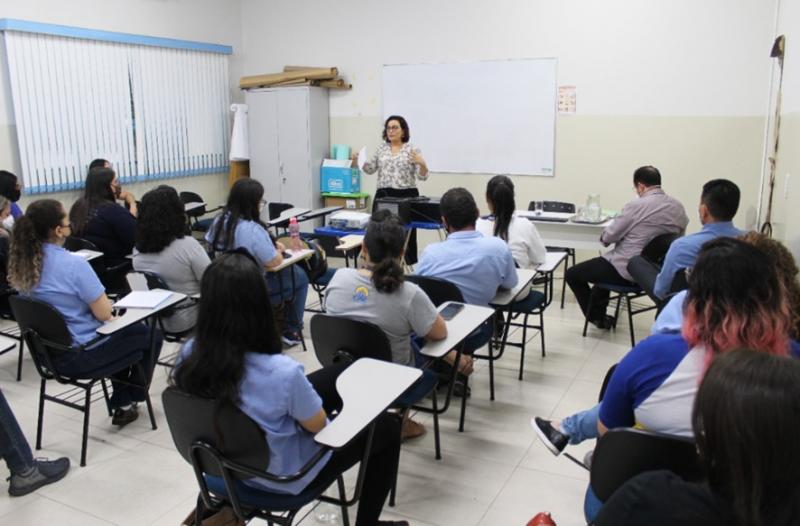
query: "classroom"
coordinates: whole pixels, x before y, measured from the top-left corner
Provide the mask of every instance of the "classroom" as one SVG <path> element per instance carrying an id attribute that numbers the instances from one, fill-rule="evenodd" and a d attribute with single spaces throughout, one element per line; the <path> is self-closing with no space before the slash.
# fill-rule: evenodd
<path id="1" fill-rule="evenodd" d="M 0 16 L 0 216 L 14 219 L 0 228 L 0 371 L 0 427 L 0 465 L 12 497 L 0 483 L 0 524 L 170 525 L 267 523 L 263 509 L 229 498 L 196 523 L 206 506 L 187 448 L 207 428 L 237 430 L 226 437 L 244 448 L 260 440 L 261 472 L 293 473 L 316 452 L 321 459 L 282 493 L 279 482 L 261 479 L 246 491 L 290 512 L 291 524 L 538 526 L 600 524 L 799 524 L 800 458 L 786 439 L 800 423 L 798 388 L 800 296 L 796 263 L 800 257 L 800 127 L 800 4 L 799 0 L 663 1 L 516 0 L 427 2 L 210 0 L 5 1 Z M 55 365 L 66 377 L 90 374 L 59 352 L 49 365 L 31 356 L 48 303 L 67 343 L 94 357 L 90 418 L 79 412 L 86 389 L 45 378 Z M 325 197 L 323 160 L 334 157 L 367 199 Z M 278 86 L 256 79 L 296 68 L 336 69 L 336 87 L 325 75 Z M 736 472 L 737 452 L 761 442 L 748 483 L 714 484 Z M 764 423 L 761 433 L 736 433 L 714 402 Z M 156 256 L 168 247 L 190 274 L 184 291 Z M 624 456 L 641 463 L 608 488 L 608 475 Z M 101 243 L 81 244 L 98 217 L 104 222 Z M 51 397 L 73 389 L 72 407 L 41 398 L 45 384 Z M 343 513 L 337 479 L 348 496 L 362 496 Z M 380 359 L 354 360 L 344 342 Z M 32 462 L 39 478 L 29 483 L 18 474 Z M 741 445 L 712 440 L 721 432 L 742 437 Z M 227 491 L 222 474 L 210 486 L 217 497 Z M 587 421 L 587 434 L 568 428 Z"/>

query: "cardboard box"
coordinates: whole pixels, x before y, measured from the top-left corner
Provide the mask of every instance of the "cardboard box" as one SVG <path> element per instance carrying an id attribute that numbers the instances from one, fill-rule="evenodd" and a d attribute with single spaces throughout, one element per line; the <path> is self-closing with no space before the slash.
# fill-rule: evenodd
<path id="1" fill-rule="evenodd" d="M 369 194 L 365 193 L 323 193 L 324 203 L 324 207 L 337 206 L 341 206 L 348 210 L 363 211 L 367 211 L 369 208 Z"/>
<path id="2" fill-rule="evenodd" d="M 360 191 L 360 169 L 351 167 L 351 160 L 344 160 L 324 159 L 321 169 L 321 191 L 326 192 L 349 193 L 356 193 Z"/>

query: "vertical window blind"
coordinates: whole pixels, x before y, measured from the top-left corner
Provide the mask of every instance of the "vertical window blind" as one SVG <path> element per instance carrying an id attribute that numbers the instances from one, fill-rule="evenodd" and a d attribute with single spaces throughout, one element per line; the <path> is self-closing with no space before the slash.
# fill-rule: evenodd
<path id="1" fill-rule="evenodd" d="M 160 39 L 127 35 L 109 40 L 98 38 L 89 30 L 84 34 L 56 34 L 15 29 L 3 27 L 23 180 L 28 193 L 43 193 L 76 189 L 82 187 L 89 162 L 96 157 L 108 159 L 123 182 L 135 182 L 228 171 L 229 122 L 228 57 L 224 51 L 192 49 L 203 45 L 168 47 L 159 45 Z"/>

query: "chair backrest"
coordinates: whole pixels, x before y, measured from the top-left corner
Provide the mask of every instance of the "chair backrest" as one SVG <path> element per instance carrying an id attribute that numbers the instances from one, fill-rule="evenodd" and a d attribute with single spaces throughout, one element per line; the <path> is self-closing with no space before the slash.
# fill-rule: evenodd
<path id="1" fill-rule="evenodd" d="M 675 274 L 671 283 L 670 294 L 679 292 L 688 288 L 687 268 L 680 268 Z"/>
<path id="2" fill-rule="evenodd" d="M 53 343 L 67 347 L 72 346 L 72 338 L 62 314 L 52 306 L 42 301 L 19 295 L 8 298 L 15 318 L 23 332 L 33 331 L 41 338 Z"/>
<path id="3" fill-rule="evenodd" d="M 573 213 L 575 213 L 576 209 L 576 205 L 573 203 L 554 201 L 543 201 L 542 210 L 544 212 Z M 528 210 L 535 210 L 535 201 L 531 201 L 529 204 Z"/>
<path id="4" fill-rule="evenodd" d="M 404 278 L 410 282 L 414 283 L 420 287 L 437 307 L 448 301 L 464 303 L 463 295 L 458 287 L 453 283 L 443 279 L 416 275 L 409 275 Z"/>
<path id="5" fill-rule="evenodd" d="M 657 236 L 647 243 L 647 244 L 642 251 L 641 255 L 650 261 L 660 266 L 663 262 L 671 244 L 682 235 L 678 233 L 668 233 Z"/>
<path id="6" fill-rule="evenodd" d="M 374 324 L 367 322 L 332 316 L 325 314 L 316 314 L 310 321 L 310 330 L 315 353 L 320 363 L 324 366 L 328 366 L 341 360 L 349 360 L 354 361 L 363 357 L 367 357 L 392 362 L 391 347 L 388 338 L 381 328 Z"/>
<path id="7" fill-rule="evenodd" d="M 181 191 L 179 195 L 181 202 L 185 205 L 191 203 L 200 203 L 204 202 L 203 198 L 198 194 L 194 192 L 188 191 Z M 206 206 L 200 206 L 202 207 L 195 208 L 185 213 L 187 217 L 196 219 L 206 213 Z"/>
<path id="8" fill-rule="evenodd" d="M 226 459 L 265 473 L 269 463 L 269 451 L 263 430 L 238 408 L 229 404 L 222 404 L 215 400 L 190 395 L 173 386 L 166 388 L 162 394 L 162 398 L 165 414 L 174 444 L 182 457 L 204 473 L 216 476 L 222 476 L 221 464 L 204 450 L 199 450 L 193 455 L 191 446 L 197 442 L 202 442 L 212 447 Z"/>
<path id="9" fill-rule="evenodd" d="M 268 214 L 270 220 L 274 219 L 280 216 L 283 211 L 293 208 L 293 205 L 288 203 L 270 202 L 268 205 Z"/>
<path id="10" fill-rule="evenodd" d="M 88 240 L 77 236 L 68 236 L 65 240 L 63 248 L 71 252 L 82 250 L 89 250 L 96 251 L 100 252 L 98 248 L 95 244 Z"/>
<path id="11" fill-rule="evenodd" d="M 690 439 L 630 428 L 608 430 L 598 441 L 592 459 L 590 482 L 593 491 L 601 501 L 605 501 L 626 481 L 643 472 L 655 470 L 670 470 L 686 480 L 698 480 L 702 475 L 702 470 L 697 457 L 695 442 Z"/>

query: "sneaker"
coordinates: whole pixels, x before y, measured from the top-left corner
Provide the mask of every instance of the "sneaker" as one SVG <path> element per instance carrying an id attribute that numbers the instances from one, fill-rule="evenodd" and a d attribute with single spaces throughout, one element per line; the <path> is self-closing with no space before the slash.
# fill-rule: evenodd
<path id="1" fill-rule="evenodd" d="M 137 406 L 134 405 L 127 409 L 121 408 L 115 408 L 112 419 L 112 425 L 118 426 L 121 428 L 131 423 L 137 419 L 139 415 Z"/>
<path id="2" fill-rule="evenodd" d="M 554 455 L 558 456 L 565 448 L 569 440 L 568 436 L 563 433 L 552 425 L 552 422 L 535 416 L 531 424 L 542 442 Z"/>
<path id="3" fill-rule="evenodd" d="M 288 331 L 288 330 L 283 333 L 282 338 L 282 343 L 288 347 L 292 347 L 298 345 L 302 343 L 302 336 L 298 333 L 294 331 Z"/>
<path id="4" fill-rule="evenodd" d="M 69 470 L 70 462 L 68 458 L 64 457 L 55 460 L 39 459 L 34 460 L 34 465 L 27 474 L 13 474 L 9 477 L 10 483 L 8 491 L 11 496 L 21 496 L 26 495 L 45 485 L 53 483 L 63 478 Z"/>
<path id="5" fill-rule="evenodd" d="M 557 526 L 555 522 L 551 517 L 550 513 L 546 512 L 540 512 L 529 521 L 526 526 Z"/>

